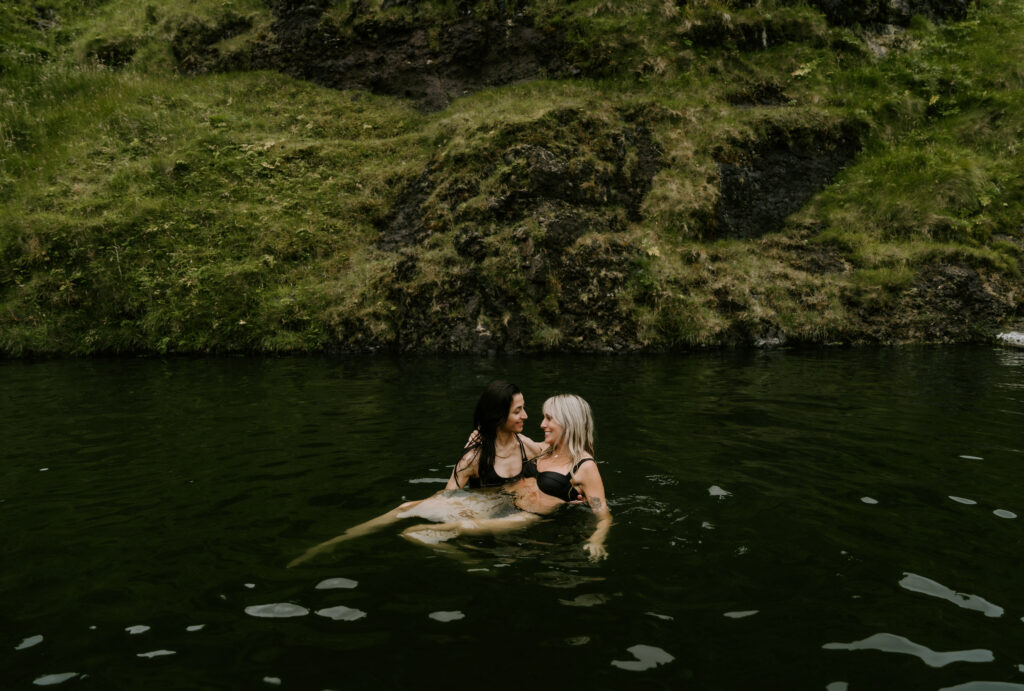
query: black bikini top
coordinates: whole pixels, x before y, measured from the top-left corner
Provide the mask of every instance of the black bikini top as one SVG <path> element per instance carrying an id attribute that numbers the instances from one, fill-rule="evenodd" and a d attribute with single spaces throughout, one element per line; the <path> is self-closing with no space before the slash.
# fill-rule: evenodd
<path id="1" fill-rule="evenodd" d="M 538 487 L 544 493 L 567 502 L 577 501 L 583 497 L 572 485 L 571 474 L 575 473 L 582 464 L 588 461 L 595 462 L 593 458 L 588 457 L 582 459 L 573 466 L 571 473 L 562 474 L 556 471 L 538 471 L 536 458 L 524 464 L 523 476 L 529 478 L 536 478 Z"/>
<path id="2" fill-rule="evenodd" d="M 474 488 L 500 486 L 518 480 L 523 474 L 522 470 L 513 477 L 507 478 L 498 475 L 493 465 L 478 468 L 479 477 L 470 479 L 466 487 Z M 527 456 L 523 442 L 517 434 L 516 439 L 519 445 L 520 449 L 523 468 L 526 466 Z"/>

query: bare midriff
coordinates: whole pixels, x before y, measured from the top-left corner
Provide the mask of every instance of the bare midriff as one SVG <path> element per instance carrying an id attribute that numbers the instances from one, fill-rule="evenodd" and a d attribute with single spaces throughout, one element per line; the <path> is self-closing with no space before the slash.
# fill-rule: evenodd
<path id="1" fill-rule="evenodd" d="M 550 514 L 566 503 L 564 501 L 546 494 L 539 489 L 535 478 L 523 478 L 505 487 L 504 491 L 514 496 L 515 505 L 522 510 L 537 514 Z"/>

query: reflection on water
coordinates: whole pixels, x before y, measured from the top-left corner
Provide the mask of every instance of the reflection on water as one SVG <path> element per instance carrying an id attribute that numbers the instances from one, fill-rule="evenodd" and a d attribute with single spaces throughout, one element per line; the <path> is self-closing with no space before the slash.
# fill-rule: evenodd
<path id="1" fill-rule="evenodd" d="M 495 674 L 494 661 L 510 650 L 539 678 L 610 688 L 627 687 L 772 688 L 1018 688 L 1024 681 L 1019 645 L 1024 589 L 1019 577 L 1021 424 L 1024 413 L 1024 353 L 981 348 L 696 354 L 684 357 L 145 360 L 0 364 L 3 452 L 0 481 L 4 567 L 0 572 L 6 650 L 0 671 L 11 687 L 84 683 L 97 688 L 358 688 L 420 684 L 429 669 L 521 689 L 519 674 Z M 545 395 L 572 389 L 589 400 L 597 418 L 597 452 L 615 520 L 606 562 L 590 564 L 581 546 L 594 527 L 588 509 L 575 506 L 522 532 L 422 545 L 398 537 L 414 520 L 341 545 L 291 570 L 284 566 L 307 549 L 400 504 L 441 490 L 465 439 L 476 397 L 490 378 L 511 378 L 526 392 L 527 432 L 538 438 L 539 409 Z"/>
<path id="2" fill-rule="evenodd" d="M 946 600 L 965 609 L 978 611 L 989 617 L 998 617 L 1003 615 L 1004 611 L 1002 607 L 997 606 L 978 596 L 955 592 L 947 587 L 930 579 L 915 574 L 905 573 L 903 579 L 899 582 L 900 586 L 912 592 L 922 593 Z"/>
<path id="3" fill-rule="evenodd" d="M 932 667 L 941 667 L 956 662 L 992 662 L 994 657 L 991 651 L 979 649 L 947 652 L 937 652 L 900 636 L 887 633 L 879 633 L 860 641 L 849 643 L 829 643 L 824 645 L 823 649 L 834 650 L 872 650 L 908 654 L 918 657 L 926 664 Z"/>

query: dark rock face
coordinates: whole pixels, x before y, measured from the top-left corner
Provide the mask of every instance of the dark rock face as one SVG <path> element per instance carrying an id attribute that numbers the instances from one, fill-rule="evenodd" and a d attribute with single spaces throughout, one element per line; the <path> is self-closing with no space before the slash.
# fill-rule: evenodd
<path id="1" fill-rule="evenodd" d="M 370 18 L 361 18 L 354 9 L 342 27 L 323 16 L 329 3 L 281 1 L 270 4 L 277 18 L 263 41 L 254 42 L 248 55 L 221 56 L 214 44 L 251 28 L 245 20 L 229 13 L 214 25 L 191 21 L 179 28 L 172 45 L 181 70 L 192 73 L 244 68 L 274 70 L 336 89 L 360 89 L 412 99 L 427 111 L 444 108 L 455 98 L 491 86 L 556 75 L 565 69 L 560 38 L 534 30 L 527 18 L 509 6 L 507 15 L 481 19 L 468 14 L 459 20 L 432 26 L 406 22 L 383 23 Z"/>
<path id="2" fill-rule="evenodd" d="M 507 125 L 475 149 L 433 160 L 400 197 L 382 227 L 378 246 L 390 250 L 421 243 L 432 233 L 471 224 L 475 231 L 460 231 L 464 237 L 533 218 L 543 230 L 543 244 L 553 248 L 565 247 L 587 230 L 622 230 L 626 221 L 640 220 L 640 205 L 649 190 L 653 176 L 662 167 L 662 152 L 643 122 L 608 123 L 574 109 L 553 110 L 535 122 Z"/>
<path id="3" fill-rule="evenodd" d="M 435 40 L 426 27 L 361 25 L 355 38 L 342 37 L 329 24 L 321 23 L 306 7 L 297 12 L 281 16 L 274 28 L 277 41 L 274 51 L 259 58 L 256 62 L 334 88 L 358 88 L 412 99 L 428 110 L 442 109 L 457 97 L 483 88 L 548 75 L 558 65 L 557 42 L 525 25 L 468 19 L 441 27 Z"/>
<path id="4" fill-rule="evenodd" d="M 1020 302 L 1020 284 L 988 269 L 948 257 L 922 267 L 911 285 L 892 298 L 894 304 L 876 310 L 870 301 L 858 300 L 854 311 L 861 321 L 857 329 L 860 339 L 882 343 L 921 342 L 967 342 L 988 340 Z"/>
<path id="5" fill-rule="evenodd" d="M 709 224 L 708 234 L 717 237 L 750 238 L 781 229 L 789 215 L 799 209 L 815 194 L 833 179 L 840 170 L 851 162 L 861 148 L 859 131 L 855 125 L 845 125 L 834 131 L 828 127 L 817 129 L 808 126 L 786 129 L 771 123 L 760 139 L 721 149 L 717 157 L 721 191 L 714 221 Z"/>
<path id="6" fill-rule="evenodd" d="M 180 71 L 190 74 L 195 74 L 218 69 L 230 69 L 239 66 L 225 63 L 215 46 L 217 42 L 243 33 L 251 28 L 251 20 L 242 16 L 228 11 L 217 23 L 210 24 L 193 19 L 186 20 L 177 30 L 172 40 L 171 48 L 177 62 Z"/>
<path id="7" fill-rule="evenodd" d="M 382 226 L 378 246 L 403 256 L 389 280 L 389 301 L 395 304 L 394 345 L 401 349 L 476 351 L 492 349 L 515 350 L 538 345 L 530 340 L 544 324 L 554 345 L 570 350 L 630 349 L 632 320 L 617 302 L 640 251 L 617 234 L 639 217 L 640 205 L 662 163 L 662 153 L 642 120 L 626 113 L 621 120 L 606 120 L 572 109 L 552 111 L 535 121 L 513 125 L 476 137 L 468 149 L 433 160 L 405 190 Z M 454 253 L 443 266 L 426 263 L 424 247 L 453 246 Z"/>
<path id="8" fill-rule="evenodd" d="M 972 0 L 865 0 L 858 2 L 851 2 L 847 0 L 812 0 L 811 4 L 821 10 L 831 24 L 848 26 L 858 24 L 866 26 L 871 25 L 893 24 L 905 26 L 915 14 L 939 20 L 963 20 L 966 16 Z"/>

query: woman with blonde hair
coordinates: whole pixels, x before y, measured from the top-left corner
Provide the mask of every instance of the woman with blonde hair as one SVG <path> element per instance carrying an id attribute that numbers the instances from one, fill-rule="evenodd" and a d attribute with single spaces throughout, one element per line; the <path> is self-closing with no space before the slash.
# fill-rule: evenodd
<path id="1" fill-rule="evenodd" d="M 590 407 L 584 399 L 572 394 L 557 395 L 544 402 L 541 427 L 544 433 L 544 445 L 538 445 L 518 434 L 526 417 L 520 393 L 516 389 L 504 424 L 513 432 L 523 456 L 521 471 L 516 472 L 514 451 L 510 448 L 505 459 L 500 452 L 496 455 L 499 462 L 487 461 L 478 450 L 491 434 L 478 428 L 471 437 L 464 456 L 456 465 L 445 489 L 426 499 L 407 502 L 388 513 L 349 529 L 340 536 L 312 548 L 288 565 L 293 567 L 337 543 L 371 533 L 405 518 L 419 518 L 435 522 L 410 526 L 401 535 L 423 544 L 437 544 L 461 535 L 495 534 L 524 528 L 570 503 L 588 503 L 597 518 L 596 528 L 583 547 L 593 561 L 606 558 L 605 541 L 611 522 L 602 479 L 593 455 L 594 424 Z M 500 484 L 494 490 L 461 490 L 468 478 L 480 478 L 484 487 L 493 476 Z M 525 447 L 542 452 L 533 458 L 525 459 Z"/>
<path id="2" fill-rule="evenodd" d="M 578 395 L 562 394 L 547 399 L 543 406 L 543 419 L 541 426 L 547 448 L 539 457 L 527 461 L 523 467 L 523 478 L 516 483 L 502 487 L 500 492 L 511 499 L 512 504 L 518 511 L 495 517 L 481 516 L 467 516 L 437 524 L 424 524 L 410 527 L 402 534 L 408 538 L 425 542 L 435 542 L 462 534 L 482 534 L 504 532 L 524 527 L 570 503 L 583 502 L 588 504 L 597 518 L 596 528 L 583 547 L 593 561 L 608 556 L 604 545 L 611 523 L 611 514 L 607 504 L 603 482 L 594 456 L 594 422 L 589 404 Z"/>

